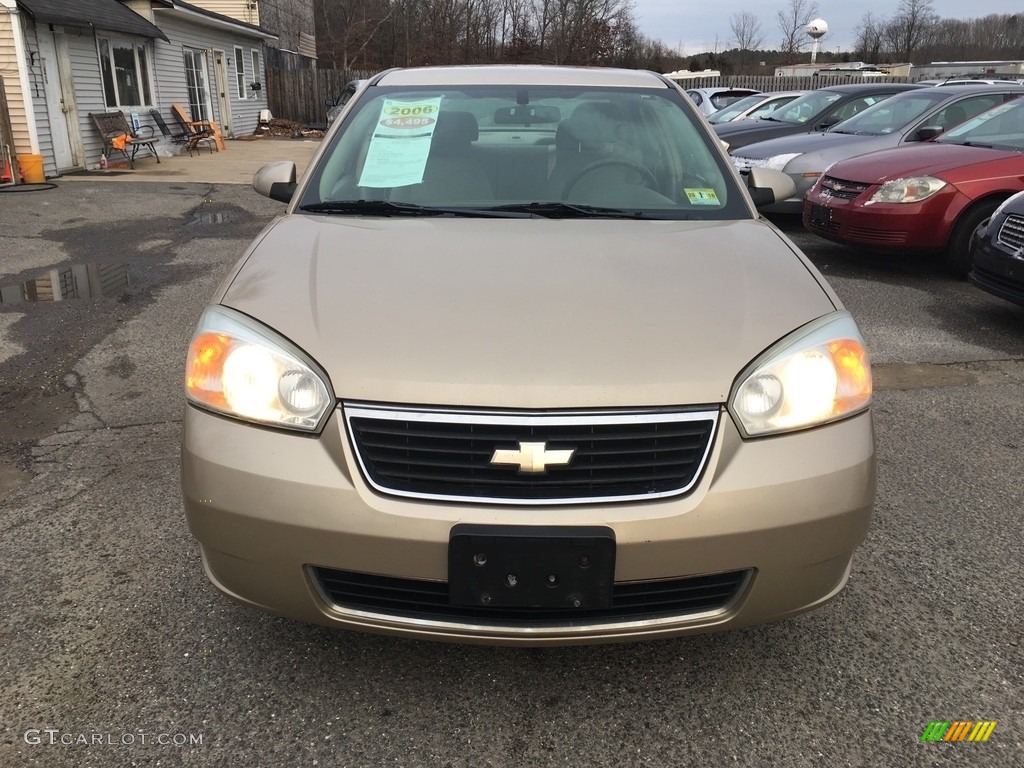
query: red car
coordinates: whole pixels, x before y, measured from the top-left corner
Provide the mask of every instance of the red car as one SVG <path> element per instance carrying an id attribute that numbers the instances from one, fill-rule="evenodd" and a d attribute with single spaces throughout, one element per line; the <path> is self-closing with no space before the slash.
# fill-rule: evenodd
<path id="1" fill-rule="evenodd" d="M 812 232 L 835 242 L 889 252 L 920 252 L 940 255 L 945 266 L 957 275 L 966 275 L 971 266 L 970 245 L 973 233 L 1007 197 L 1024 189 L 1024 99 L 1017 99 L 988 110 L 928 142 L 859 156 L 833 164 L 804 196 L 803 225 Z"/>

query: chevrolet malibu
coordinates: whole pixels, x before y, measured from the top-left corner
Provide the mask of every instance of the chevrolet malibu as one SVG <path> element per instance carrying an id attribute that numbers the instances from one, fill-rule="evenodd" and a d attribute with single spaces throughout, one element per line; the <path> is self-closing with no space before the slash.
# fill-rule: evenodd
<path id="1" fill-rule="evenodd" d="M 875 491 L 870 368 L 863 340 L 851 315 L 809 260 L 754 208 L 792 194 L 792 183 L 776 170 L 754 169 L 745 189 L 704 120 L 679 87 L 662 76 L 638 71 L 536 67 L 448 67 L 388 71 L 372 78 L 346 107 L 298 183 L 294 163 L 269 164 L 254 179 L 256 189 L 288 206 L 252 243 L 203 312 L 188 351 L 182 464 L 184 507 L 208 577 L 223 593 L 255 609 L 341 628 L 451 641 L 517 645 L 625 641 L 739 627 L 789 617 L 819 607 L 842 591 L 870 521 Z"/>

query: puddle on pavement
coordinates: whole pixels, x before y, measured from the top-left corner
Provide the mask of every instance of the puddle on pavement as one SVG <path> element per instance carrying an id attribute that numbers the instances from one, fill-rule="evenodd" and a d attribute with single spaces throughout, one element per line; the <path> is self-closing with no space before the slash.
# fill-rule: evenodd
<path id="1" fill-rule="evenodd" d="M 89 263 L 51 269 L 35 278 L 24 282 L 0 286 L 0 304 L 6 305 L 27 302 L 56 302 L 73 299 L 83 299 L 118 295 L 129 287 L 128 264 L 107 264 Z"/>
<path id="2" fill-rule="evenodd" d="M 201 214 L 197 216 L 187 226 L 219 225 L 231 223 L 236 220 L 235 215 L 229 212 L 212 212 Z"/>

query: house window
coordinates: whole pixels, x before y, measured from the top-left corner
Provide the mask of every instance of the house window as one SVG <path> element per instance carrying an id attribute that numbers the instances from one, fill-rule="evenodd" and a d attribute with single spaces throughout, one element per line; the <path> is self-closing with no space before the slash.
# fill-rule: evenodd
<path id="1" fill-rule="evenodd" d="M 239 99 L 247 99 L 247 87 L 244 68 L 244 53 L 241 47 L 236 46 L 234 49 L 234 61 L 236 80 L 236 92 Z"/>
<path id="2" fill-rule="evenodd" d="M 125 39 L 109 38 L 98 38 L 99 56 L 103 84 L 105 103 L 108 108 L 152 105 L 152 101 L 149 56 L 146 44 Z"/>
<path id="3" fill-rule="evenodd" d="M 192 120 L 211 120 L 212 110 L 209 99 L 208 70 L 206 51 L 185 48 L 183 52 L 188 96 Z"/>
<path id="4" fill-rule="evenodd" d="M 260 66 L 259 51 L 252 49 L 250 51 L 251 57 L 253 80 L 255 82 L 259 82 L 261 73 Z M 261 91 L 253 91 L 253 98 L 259 98 Z"/>

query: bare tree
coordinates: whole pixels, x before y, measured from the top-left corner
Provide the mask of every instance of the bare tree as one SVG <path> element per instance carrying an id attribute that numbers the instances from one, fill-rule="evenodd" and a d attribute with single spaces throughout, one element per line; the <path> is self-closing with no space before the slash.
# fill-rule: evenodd
<path id="1" fill-rule="evenodd" d="M 730 25 L 736 45 L 738 49 L 739 71 L 742 75 L 744 69 L 745 52 L 759 49 L 763 43 L 765 35 L 761 27 L 761 23 L 755 14 L 745 11 L 731 15 Z"/>
<path id="2" fill-rule="evenodd" d="M 897 13 L 887 26 L 885 32 L 886 40 L 895 59 L 901 62 L 911 62 L 916 51 L 929 41 L 932 32 L 940 19 L 933 9 L 933 0 L 900 0 Z"/>
<path id="3" fill-rule="evenodd" d="M 788 6 L 783 10 L 777 12 L 776 18 L 779 29 L 782 34 L 780 50 L 790 62 L 794 61 L 801 50 L 809 43 L 811 38 L 807 32 L 807 26 L 819 13 L 817 3 L 812 0 L 789 0 Z"/>
<path id="4" fill-rule="evenodd" d="M 883 46 L 884 31 L 887 23 L 884 19 L 877 19 L 869 12 L 864 15 L 856 28 L 856 54 L 861 60 L 872 63 L 880 63 Z"/>

